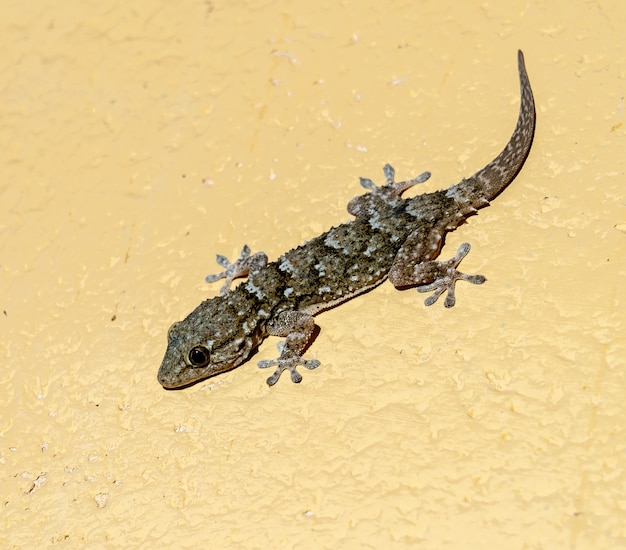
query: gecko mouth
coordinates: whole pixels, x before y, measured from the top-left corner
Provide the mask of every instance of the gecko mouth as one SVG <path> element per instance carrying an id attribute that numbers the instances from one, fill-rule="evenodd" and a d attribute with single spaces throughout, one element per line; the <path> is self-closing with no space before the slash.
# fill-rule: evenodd
<path id="1" fill-rule="evenodd" d="M 167 390 L 175 390 L 187 388 L 216 375 L 224 373 L 237 367 L 239 362 L 234 363 L 226 361 L 217 363 L 213 363 L 201 368 L 191 366 L 185 362 L 184 358 L 181 356 L 179 360 L 179 367 L 176 375 L 172 376 L 167 370 L 163 369 L 158 373 L 157 378 L 162 387 Z"/>

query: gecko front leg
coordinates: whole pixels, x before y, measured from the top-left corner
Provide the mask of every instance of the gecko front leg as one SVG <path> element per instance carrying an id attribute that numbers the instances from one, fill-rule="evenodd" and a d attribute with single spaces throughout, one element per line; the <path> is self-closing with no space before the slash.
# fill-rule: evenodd
<path id="1" fill-rule="evenodd" d="M 261 252 L 250 255 L 250 248 L 245 244 L 238 259 L 231 263 L 224 255 L 216 254 L 216 262 L 226 269 L 222 272 L 208 275 L 204 278 L 207 283 L 212 283 L 224 278 L 226 280 L 220 291 L 220 295 L 224 295 L 229 291 L 231 283 L 234 279 L 257 273 L 263 269 L 268 264 L 268 258 L 266 254 Z"/>
<path id="2" fill-rule="evenodd" d="M 267 368 L 276 365 L 276 370 L 267 380 L 268 386 L 273 386 L 279 379 L 283 371 L 290 370 L 292 383 L 301 383 L 302 377 L 296 370 L 297 366 L 301 365 L 310 370 L 317 368 L 321 362 L 317 360 L 304 360 L 301 356 L 311 339 L 315 330 L 315 324 L 313 316 L 299 311 L 284 311 L 268 324 L 269 334 L 275 336 L 286 336 L 286 340 L 279 348 L 281 353 L 279 358 L 271 360 L 263 360 L 258 363 L 259 368 Z"/>

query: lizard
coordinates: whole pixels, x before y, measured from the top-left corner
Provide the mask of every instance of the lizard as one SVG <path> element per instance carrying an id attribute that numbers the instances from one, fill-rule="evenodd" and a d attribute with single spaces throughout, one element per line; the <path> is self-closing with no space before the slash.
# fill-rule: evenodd
<path id="1" fill-rule="evenodd" d="M 287 369 L 294 384 L 301 382 L 302 376 L 296 369 L 301 366 L 312 371 L 320 365 L 320 361 L 301 357 L 314 339 L 317 327 L 313 316 L 369 291 L 388 280 L 399 290 L 414 287 L 420 292 L 435 292 L 424 301 L 430 307 L 446 292 L 444 307 L 455 306 L 455 281 L 462 280 L 475 284 L 485 283 L 485 276 L 460 273 L 457 268 L 470 249 L 469 243 L 463 243 L 453 257 L 445 262 L 437 260 L 443 246 L 446 234 L 456 229 L 479 210 L 489 205 L 514 179 L 524 164 L 533 142 L 536 118 L 534 99 L 521 49 L 518 53 L 518 68 L 521 98 L 518 118 L 513 134 L 504 149 L 482 169 L 448 188 L 403 199 L 401 195 L 408 189 L 427 180 L 431 176 L 428 171 L 408 181 L 396 182 L 394 169 L 388 164 L 384 165 L 385 185 L 377 186 L 370 178 L 359 178 L 367 192 L 352 199 L 346 208 L 355 219 L 341 224 L 289 251 L 271 263 L 263 252 L 251 254 L 249 247 L 244 246 L 239 258 L 231 263 L 225 256 L 217 255 L 217 262 L 225 271 L 205 277 L 208 283 L 226 279 L 219 296 L 205 300 L 184 319 L 170 326 L 166 352 L 158 372 L 158 380 L 165 389 L 183 388 L 205 379 L 231 370 L 247 362 L 269 335 L 286 338 L 279 345 L 279 358 L 258 362 L 260 368 L 275 367 L 275 372 L 265 381 L 272 387 Z M 248 278 L 231 290 L 233 279 Z"/>

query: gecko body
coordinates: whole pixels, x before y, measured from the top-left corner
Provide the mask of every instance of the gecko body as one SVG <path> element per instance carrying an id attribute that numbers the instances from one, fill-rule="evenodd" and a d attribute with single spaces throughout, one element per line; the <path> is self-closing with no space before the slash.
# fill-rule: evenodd
<path id="1" fill-rule="evenodd" d="M 452 307 L 455 302 L 454 290 L 457 279 L 480 285 L 486 280 L 483 276 L 462 274 L 456 269 L 471 247 L 465 242 L 450 261 L 437 261 L 447 233 L 454 230 L 501 193 L 515 177 L 523 165 L 532 145 L 536 116 L 533 96 L 521 50 L 518 59 L 521 99 L 517 124 L 509 142 L 496 158 L 472 176 L 447 189 L 403 199 L 401 193 L 431 177 L 428 171 L 409 181 L 396 182 L 393 167 L 385 165 L 386 183 L 378 188 L 370 179 L 361 178 L 361 185 L 370 191 L 351 200 L 347 209 L 356 219 L 333 228 L 270 262 L 264 253 L 251 254 L 246 245 L 239 258 L 232 263 L 218 254 L 218 263 L 225 268 L 223 272 L 206 277 L 208 282 L 227 279 L 218 296 L 204 301 L 182 321 L 172 325 L 168 333 L 168 345 L 157 379 L 166 389 L 180 388 L 238 367 L 249 359 L 264 339 L 270 335 L 285 337 L 277 359 L 258 362 L 261 368 L 276 367 L 266 383 L 271 386 L 277 382 L 283 371 L 290 370 L 292 382 L 300 382 L 302 378 L 296 367 L 316 368 L 320 361 L 303 359 L 302 355 L 310 343 L 315 332 L 314 315 L 370 290 L 388 280 L 398 289 L 416 287 L 421 292 L 435 291 L 424 303 L 431 305 L 446 291 L 445 307 Z M 247 276 L 247 280 L 230 291 L 230 284 L 235 278 Z"/>

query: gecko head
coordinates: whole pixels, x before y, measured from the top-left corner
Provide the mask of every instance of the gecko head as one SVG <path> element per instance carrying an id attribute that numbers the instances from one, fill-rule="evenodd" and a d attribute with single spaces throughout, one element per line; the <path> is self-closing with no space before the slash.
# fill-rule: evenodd
<path id="1" fill-rule="evenodd" d="M 222 296 L 204 301 L 185 319 L 171 326 L 168 333 L 168 346 L 158 373 L 158 380 L 165 389 L 173 389 L 186 387 L 209 377 L 234 369 L 248 359 L 258 344 L 254 331 L 245 331 L 237 312 Z"/>

